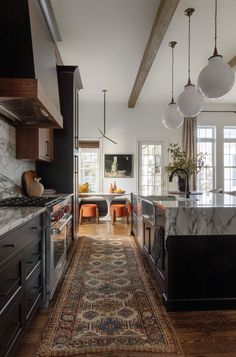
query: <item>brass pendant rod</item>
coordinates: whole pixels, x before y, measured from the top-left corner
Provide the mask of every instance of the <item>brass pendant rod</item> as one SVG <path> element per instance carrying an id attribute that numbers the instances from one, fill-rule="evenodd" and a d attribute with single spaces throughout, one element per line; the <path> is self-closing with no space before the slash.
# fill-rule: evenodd
<path id="1" fill-rule="evenodd" d="M 191 16 L 195 10 L 194 8 L 189 8 L 184 11 L 185 15 L 188 16 L 188 81 L 187 85 L 191 85 L 191 56 L 190 58 L 191 52 L 191 19 L 190 21 Z"/>
<path id="2" fill-rule="evenodd" d="M 108 140 L 115 144 L 116 144 L 118 143 L 106 136 L 106 94 L 107 90 L 104 89 L 103 91 L 104 93 L 104 106 L 103 104 L 104 112 L 104 123 L 103 121 L 104 126 L 104 130 L 103 133 L 99 127 L 98 129 L 100 132 L 102 136 L 103 137 Z"/>

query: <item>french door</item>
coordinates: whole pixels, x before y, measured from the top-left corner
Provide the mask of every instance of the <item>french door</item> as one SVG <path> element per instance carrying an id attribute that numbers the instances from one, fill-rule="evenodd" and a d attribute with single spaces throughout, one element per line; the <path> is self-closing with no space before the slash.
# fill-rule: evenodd
<path id="1" fill-rule="evenodd" d="M 165 181 L 165 167 L 166 147 L 165 143 L 161 141 L 139 141 L 138 146 L 138 150 L 139 154 L 138 157 L 139 166 L 138 164 L 139 172 L 139 180 L 138 184 L 139 188 L 139 193 L 142 195 L 161 195 L 166 188 Z"/>

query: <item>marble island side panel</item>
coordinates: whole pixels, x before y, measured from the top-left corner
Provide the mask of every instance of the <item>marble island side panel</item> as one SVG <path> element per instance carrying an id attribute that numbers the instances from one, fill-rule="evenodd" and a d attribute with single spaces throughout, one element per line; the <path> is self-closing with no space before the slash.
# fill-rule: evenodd
<path id="1" fill-rule="evenodd" d="M 236 235 L 236 197 L 225 194 L 210 194 L 202 195 L 198 200 L 184 200 L 184 199 L 173 201 L 164 201 L 156 202 L 157 210 L 159 205 L 163 210 L 164 208 L 166 224 L 165 225 L 166 236 L 193 235 Z"/>

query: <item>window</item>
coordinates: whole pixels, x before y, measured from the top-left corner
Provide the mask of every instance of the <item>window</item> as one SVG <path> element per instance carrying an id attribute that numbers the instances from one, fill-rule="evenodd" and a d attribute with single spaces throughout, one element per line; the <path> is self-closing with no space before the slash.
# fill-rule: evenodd
<path id="1" fill-rule="evenodd" d="M 215 188 L 215 145 L 216 141 L 215 136 L 216 128 L 213 126 L 199 126 L 197 130 L 197 149 L 198 153 L 202 152 L 202 153 L 206 154 L 206 160 L 205 162 L 207 166 L 200 171 L 197 176 L 197 189 L 200 191 L 209 191 Z"/>
<path id="2" fill-rule="evenodd" d="M 82 184 L 88 182 L 89 184 L 89 191 L 92 192 L 99 192 L 100 190 L 100 153 L 99 146 L 95 147 L 85 147 L 83 146 L 88 146 L 83 143 L 82 145 L 80 141 L 79 156 L 79 182 Z"/>
<path id="3" fill-rule="evenodd" d="M 236 191 L 236 128 L 234 127 L 224 127 L 224 190 L 227 191 Z"/>
<path id="4" fill-rule="evenodd" d="M 139 192 L 144 195 L 154 195 L 161 194 L 162 187 L 163 183 L 163 176 L 164 172 L 163 163 L 163 143 L 159 142 L 139 142 Z"/>

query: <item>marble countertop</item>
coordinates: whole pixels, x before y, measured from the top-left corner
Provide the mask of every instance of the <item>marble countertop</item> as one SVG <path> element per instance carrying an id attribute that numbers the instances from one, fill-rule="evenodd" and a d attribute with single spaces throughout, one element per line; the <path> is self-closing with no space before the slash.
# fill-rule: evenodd
<path id="1" fill-rule="evenodd" d="M 158 204 L 164 207 L 165 208 L 201 208 L 206 207 L 204 208 L 222 207 L 220 208 L 227 207 L 235 207 L 236 209 L 236 196 L 231 195 L 227 194 L 223 194 L 207 192 L 199 195 L 191 195 L 189 199 L 187 199 L 184 197 L 179 196 L 175 195 L 175 200 L 154 200 L 153 202 L 154 204 Z"/>
<path id="2" fill-rule="evenodd" d="M 4 208 L 0 208 L 0 235 L 2 235 L 17 227 L 33 218 L 38 215 L 44 212 L 47 209 L 44 207 L 2 207 Z"/>
<path id="3" fill-rule="evenodd" d="M 42 213 L 46 210 L 46 207 L 1 207 L 0 210 L 0 235 L 2 235 L 28 221 L 38 215 Z M 50 197 L 60 197 L 65 198 L 73 196 L 73 194 L 67 193 L 57 193 L 53 194 L 50 194 Z"/>
<path id="4" fill-rule="evenodd" d="M 179 196 L 175 201 L 156 201 L 152 203 L 157 204 L 157 213 L 158 211 L 158 205 L 165 209 L 166 225 L 165 223 L 166 236 L 195 235 L 236 235 L 236 197 L 228 194 L 203 193 L 204 194 L 191 197 L 189 200 Z"/>

